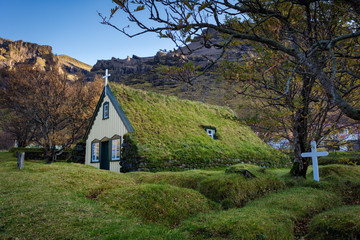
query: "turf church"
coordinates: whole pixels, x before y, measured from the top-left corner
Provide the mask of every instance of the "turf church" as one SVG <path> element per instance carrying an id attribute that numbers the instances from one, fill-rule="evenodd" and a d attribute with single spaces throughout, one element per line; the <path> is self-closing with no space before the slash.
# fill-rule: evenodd
<path id="1" fill-rule="evenodd" d="M 100 169 L 111 170 L 111 171 L 120 172 L 121 146 L 124 134 L 135 131 L 124 113 L 119 103 L 107 84 L 109 75 L 106 69 L 105 80 L 105 86 L 95 110 L 85 136 L 86 144 L 85 164 L 91 165 Z"/>

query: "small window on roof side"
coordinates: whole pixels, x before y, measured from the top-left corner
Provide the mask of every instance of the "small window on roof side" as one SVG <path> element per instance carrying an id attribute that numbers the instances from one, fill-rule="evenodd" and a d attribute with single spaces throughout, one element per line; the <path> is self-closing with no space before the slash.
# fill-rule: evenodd
<path id="1" fill-rule="evenodd" d="M 216 130 L 207 128 L 205 129 L 208 135 L 213 139 L 215 138 L 215 131 Z"/>
<path id="2" fill-rule="evenodd" d="M 108 119 L 109 117 L 109 102 L 105 102 L 103 105 L 103 119 Z"/>

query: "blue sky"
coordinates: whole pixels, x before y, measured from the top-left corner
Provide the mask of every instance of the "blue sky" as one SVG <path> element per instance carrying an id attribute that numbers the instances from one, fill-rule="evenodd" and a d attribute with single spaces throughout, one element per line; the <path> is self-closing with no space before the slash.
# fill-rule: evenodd
<path id="1" fill-rule="evenodd" d="M 95 64 L 97 60 L 104 59 L 109 59 L 113 57 L 122 59 L 134 55 L 145 57 L 146 56 L 154 56 L 159 49 L 172 49 L 176 46 L 169 39 L 159 39 L 155 34 L 147 34 L 131 39 L 122 34 L 111 27 L 100 24 L 101 20 L 96 11 L 109 15 L 110 10 L 114 5 L 111 0 L 64 0 L 60 1 L 48 0 L 0 0 L 0 37 L 14 41 L 18 40 L 52 46 L 54 54 L 65 54 L 91 65 Z M 113 22 L 122 27 L 128 25 L 126 17 L 118 14 Z"/>

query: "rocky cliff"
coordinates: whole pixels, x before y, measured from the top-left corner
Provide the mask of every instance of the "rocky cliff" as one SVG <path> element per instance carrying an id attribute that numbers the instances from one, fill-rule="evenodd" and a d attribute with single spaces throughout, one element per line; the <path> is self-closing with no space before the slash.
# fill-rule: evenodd
<path id="1" fill-rule="evenodd" d="M 0 69 L 5 68 L 10 68 L 10 69 L 19 64 L 27 64 L 46 71 L 49 67 L 53 67 L 57 68 L 61 71 L 65 70 L 67 73 L 70 79 L 74 78 L 78 73 L 83 73 L 90 81 L 94 74 L 90 72 L 91 66 L 85 64 L 65 55 L 55 56 L 52 52 L 52 47 L 50 46 L 34 44 L 34 43 L 25 42 L 21 40 L 17 41 L 13 41 L 1 38 L 0 39 Z"/>
<path id="2" fill-rule="evenodd" d="M 159 51 L 154 57 L 139 57 L 134 55 L 125 59 L 121 59 L 113 57 L 111 60 L 98 60 L 96 64 L 93 67 L 91 71 L 96 72 L 103 71 L 108 68 L 112 73 L 112 79 L 115 81 L 122 81 L 122 79 L 127 78 L 127 74 L 135 74 L 148 73 L 154 70 L 161 65 L 172 66 L 178 66 L 191 61 L 194 65 L 199 66 L 200 71 L 204 69 L 209 63 L 217 58 L 221 54 L 222 50 L 214 47 L 205 48 L 202 38 L 195 38 L 187 47 L 183 47 L 173 51 L 165 52 Z M 227 52 L 227 59 L 234 60 L 243 58 L 244 54 L 248 54 L 250 46 L 245 45 L 234 48 Z M 211 38 L 212 43 L 220 43 L 225 41 L 215 34 Z"/>
<path id="3" fill-rule="evenodd" d="M 227 90 L 223 81 L 219 81 L 219 77 L 216 73 L 216 66 L 210 71 L 200 77 L 193 87 L 181 82 L 176 82 L 167 78 L 163 72 L 159 70 L 163 66 L 180 66 L 187 62 L 191 62 L 196 66 L 198 66 L 200 71 L 202 70 L 222 53 L 222 50 L 214 47 L 206 48 L 201 38 L 196 38 L 187 46 L 170 52 L 160 51 L 154 56 L 148 57 L 129 56 L 125 59 L 113 58 L 109 60 L 98 60 L 91 70 L 93 73 L 103 74 L 107 68 L 111 74 L 110 81 L 120 82 L 131 87 L 141 89 L 155 91 L 163 94 L 172 95 L 193 100 L 203 101 L 211 104 L 224 105 L 235 107 L 237 100 L 230 104 L 227 100 Z M 226 53 L 226 58 L 230 60 L 238 60 L 249 54 L 250 46 L 244 45 L 230 50 Z M 211 41 L 218 43 L 224 42 L 224 40 L 213 33 Z"/>

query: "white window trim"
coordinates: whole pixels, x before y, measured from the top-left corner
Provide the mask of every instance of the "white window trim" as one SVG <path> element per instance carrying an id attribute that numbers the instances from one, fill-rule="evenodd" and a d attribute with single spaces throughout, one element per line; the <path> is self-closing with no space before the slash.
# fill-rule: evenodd
<path id="1" fill-rule="evenodd" d="M 114 160 L 120 160 L 120 159 L 121 143 L 120 138 L 116 138 L 118 139 L 113 139 L 112 142 L 112 150 L 111 157 L 112 155 L 111 159 Z M 116 146 L 114 149 L 114 142 L 116 143 L 118 140 L 119 145 L 116 144 Z"/>
<path id="2" fill-rule="evenodd" d="M 99 146 L 99 142 L 94 142 L 96 143 L 92 143 L 92 149 L 91 158 L 91 162 L 99 162 L 99 157 L 100 153 Z"/>
<path id="3" fill-rule="evenodd" d="M 110 106 L 109 102 L 105 102 L 103 105 L 103 117 L 104 121 L 105 119 L 109 119 Z M 105 107 L 107 107 L 107 111 L 105 111 Z"/>

